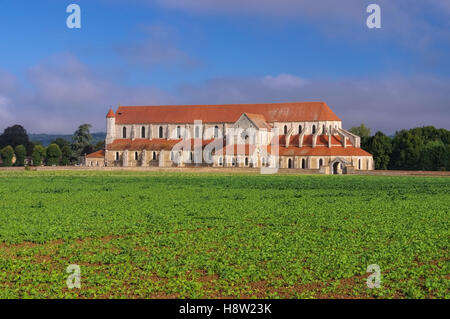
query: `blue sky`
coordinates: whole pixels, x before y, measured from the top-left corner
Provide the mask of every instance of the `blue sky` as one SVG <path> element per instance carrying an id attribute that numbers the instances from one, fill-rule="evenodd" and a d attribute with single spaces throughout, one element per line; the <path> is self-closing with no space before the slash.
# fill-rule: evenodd
<path id="1" fill-rule="evenodd" d="M 5 0 L 0 6 L 0 38 L 2 42 L 0 53 L 0 130 L 17 123 L 34 133 L 72 133 L 80 123 L 92 123 L 94 131 L 105 131 L 104 117 L 110 105 L 197 104 L 244 103 L 324 100 L 343 119 L 345 128 L 365 122 L 373 131 L 380 130 L 390 133 L 403 128 L 426 125 L 450 128 L 450 104 L 450 1 L 442 0 L 414 2 L 405 0 L 360 1 L 306 0 L 132 0 L 81 0 L 75 1 L 47 0 L 43 1 Z M 81 6 L 82 29 L 68 29 L 66 25 L 66 8 L 71 2 Z M 369 3 L 378 3 L 381 8 L 382 29 L 368 29 L 365 22 L 368 15 L 366 8 Z"/>

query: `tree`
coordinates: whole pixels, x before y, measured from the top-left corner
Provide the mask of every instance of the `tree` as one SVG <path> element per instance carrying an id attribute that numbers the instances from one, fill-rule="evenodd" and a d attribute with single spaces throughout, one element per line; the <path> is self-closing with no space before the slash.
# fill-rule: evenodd
<path id="1" fill-rule="evenodd" d="M 351 127 L 349 131 L 354 134 L 360 137 L 361 139 L 361 147 L 364 149 L 366 149 L 368 141 L 371 136 L 371 132 L 370 128 L 366 127 L 365 124 L 361 124 L 360 126 L 356 127 Z"/>
<path id="2" fill-rule="evenodd" d="M 61 165 L 67 166 L 68 165 L 71 163 L 72 151 L 72 150 L 69 145 L 65 145 L 67 146 L 63 146 L 61 150 L 62 155 L 61 156 Z"/>
<path id="3" fill-rule="evenodd" d="M 2 158 L 3 166 L 8 167 L 12 166 L 13 163 L 12 162 L 14 155 L 14 149 L 9 145 L 0 150 L 0 157 Z"/>
<path id="4" fill-rule="evenodd" d="M 24 145 L 27 150 L 27 154 L 31 153 L 32 148 L 32 144 L 29 140 L 27 132 L 21 125 L 15 125 L 5 129 L 2 135 L 0 135 L 0 150 L 8 145 L 14 148 L 19 145 Z"/>
<path id="5" fill-rule="evenodd" d="M 56 144 L 51 144 L 47 147 L 46 154 L 46 161 L 48 166 L 59 165 L 59 163 L 62 153 L 58 145 Z"/>
<path id="6" fill-rule="evenodd" d="M 32 155 L 33 165 L 36 166 L 40 166 L 45 158 L 46 154 L 46 152 L 45 148 L 41 145 L 37 144 L 39 145 L 35 145 L 33 150 Z"/>
<path id="7" fill-rule="evenodd" d="M 55 140 L 50 143 L 51 144 L 57 144 L 59 147 L 61 151 L 65 146 L 70 146 L 69 140 L 68 142 L 66 139 L 62 138 L 56 138 Z"/>
<path id="8" fill-rule="evenodd" d="M 421 152 L 420 161 L 420 169 L 425 170 L 450 170 L 449 163 L 450 154 L 449 151 L 449 147 L 445 145 L 441 140 L 436 140 L 427 143 Z"/>
<path id="9" fill-rule="evenodd" d="M 389 161 L 390 163 L 390 158 L 392 151 L 392 144 L 391 139 L 382 132 L 378 131 L 374 136 L 369 138 L 367 142 L 367 146 L 366 150 L 373 155 L 375 167 L 375 169 L 380 169 L 384 170 L 388 169 Z"/>
<path id="10" fill-rule="evenodd" d="M 424 145 L 423 139 L 418 135 L 414 135 L 409 131 L 403 130 L 396 133 L 392 141 L 392 155 L 390 161 L 389 168 L 394 169 L 413 170 L 420 169 L 420 158 L 422 149 Z"/>
<path id="11" fill-rule="evenodd" d="M 15 149 L 16 161 L 15 166 L 24 166 L 25 164 L 25 159 L 27 151 L 24 145 L 17 145 Z"/>
<path id="12" fill-rule="evenodd" d="M 74 134 L 72 138 L 73 142 L 72 145 L 73 155 L 78 159 L 81 155 L 85 155 L 82 153 L 86 146 L 90 145 L 93 139 L 90 133 L 91 124 L 82 124 L 84 125 L 80 125 L 78 129 Z"/>

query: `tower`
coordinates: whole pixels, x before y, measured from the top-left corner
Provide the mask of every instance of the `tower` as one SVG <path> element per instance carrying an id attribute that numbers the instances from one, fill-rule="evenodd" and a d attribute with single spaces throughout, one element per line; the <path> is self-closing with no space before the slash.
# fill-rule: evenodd
<path id="1" fill-rule="evenodd" d="M 114 141 L 115 137 L 115 115 L 111 107 L 106 117 L 107 121 L 107 122 L 106 128 L 107 126 L 106 142 L 105 140 L 106 145 L 110 144 Z"/>

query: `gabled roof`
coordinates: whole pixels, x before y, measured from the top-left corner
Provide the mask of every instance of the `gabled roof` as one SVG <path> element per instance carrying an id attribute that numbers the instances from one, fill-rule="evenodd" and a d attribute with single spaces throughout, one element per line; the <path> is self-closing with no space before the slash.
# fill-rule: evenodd
<path id="1" fill-rule="evenodd" d="M 265 118 L 263 115 L 259 114 L 248 113 L 244 113 L 257 128 L 261 129 L 261 128 L 269 130 L 271 129 L 271 126 L 267 123 Z"/>
<path id="2" fill-rule="evenodd" d="M 328 135 L 318 135 L 316 141 L 316 146 L 328 146 Z M 313 139 L 313 135 L 311 134 L 305 134 L 303 138 L 303 146 L 312 146 Z M 331 139 L 332 146 L 341 146 L 342 144 L 342 138 L 338 135 L 333 135 L 332 134 Z M 297 134 L 295 135 L 290 136 L 290 145 L 299 145 L 299 135 Z M 278 136 L 279 140 L 279 145 L 286 145 L 286 135 L 280 135 Z M 351 146 L 351 142 L 347 137 L 347 145 Z"/>
<path id="3" fill-rule="evenodd" d="M 105 157 L 105 152 L 104 150 L 100 150 L 98 151 L 97 151 L 93 153 L 86 155 L 87 158 L 101 158 Z"/>
<path id="4" fill-rule="evenodd" d="M 291 122 L 314 121 L 341 121 L 334 112 L 329 108 L 325 102 L 296 102 L 294 103 L 252 104 L 199 105 L 179 105 L 157 106 L 120 106 L 115 114 L 116 120 L 116 124 L 136 124 L 192 123 L 196 120 L 201 120 L 205 123 L 235 123 L 243 113 L 252 114 L 259 114 L 264 117 L 267 122 Z"/>

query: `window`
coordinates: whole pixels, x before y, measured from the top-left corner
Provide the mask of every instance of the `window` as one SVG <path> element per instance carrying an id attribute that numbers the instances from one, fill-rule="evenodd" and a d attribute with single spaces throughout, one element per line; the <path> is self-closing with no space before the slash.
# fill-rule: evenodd
<path id="1" fill-rule="evenodd" d="M 325 133 L 326 128 L 325 123 L 322 128 L 322 134 L 326 134 Z"/>
<path id="2" fill-rule="evenodd" d="M 319 169 L 322 165 L 323 167 L 323 161 L 321 158 L 319 161 Z"/>
<path id="3" fill-rule="evenodd" d="M 265 166 L 265 159 L 263 156 L 262 161 L 262 166 Z"/>
<path id="4" fill-rule="evenodd" d="M 219 136 L 219 127 L 217 126 L 215 126 L 214 131 L 214 138 L 218 138 Z"/>
<path id="5" fill-rule="evenodd" d="M 331 134 L 332 130 L 332 125 L 330 125 L 329 127 L 329 131 Z"/>
<path id="6" fill-rule="evenodd" d="M 302 169 L 305 169 L 306 167 L 306 160 L 304 159 L 302 159 Z"/>
<path id="7" fill-rule="evenodd" d="M 222 157 L 219 157 L 219 165 L 222 166 L 223 165 L 223 161 Z"/>
<path id="8" fill-rule="evenodd" d="M 126 127 L 123 127 L 123 138 L 126 138 L 127 136 L 127 131 Z"/>
<path id="9" fill-rule="evenodd" d="M 141 132 L 141 138 L 145 138 L 146 136 L 146 131 L 145 127 L 142 127 Z"/>
<path id="10" fill-rule="evenodd" d="M 117 162 L 119 159 L 119 152 L 116 152 L 116 155 L 115 158 Z"/>
<path id="11" fill-rule="evenodd" d="M 235 166 L 236 164 L 236 159 L 234 156 L 232 159 L 232 165 Z"/>
<path id="12" fill-rule="evenodd" d="M 302 125 L 299 125 L 298 129 L 298 133 L 301 134 L 302 132 Z"/>
<path id="13" fill-rule="evenodd" d="M 312 127 L 312 134 L 315 134 L 316 132 L 316 127 L 314 124 Z"/>
<path id="14" fill-rule="evenodd" d="M 361 169 L 361 159 L 359 159 L 358 162 L 358 169 L 362 170 Z"/>
<path id="15" fill-rule="evenodd" d="M 152 159 L 154 160 L 158 159 L 157 158 L 156 152 L 153 152 L 152 155 Z"/>
<path id="16" fill-rule="evenodd" d="M 177 126 L 177 138 L 181 138 L 181 127 L 179 126 Z"/>
<path id="17" fill-rule="evenodd" d="M 245 166 L 248 166 L 249 162 L 248 157 L 245 157 Z"/>
<path id="18" fill-rule="evenodd" d="M 138 152 L 134 152 L 136 153 L 134 154 L 135 156 L 134 155 L 136 162 L 138 160 L 139 156 L 138 157 Z"/>
<path id="19" fill-rule="evenodd" d="M 193 161 L 193 153 L 191 150 L 190 155 L 190 161 Z"/>
<path id="20" fill-rule="evenodd" d="M 195 138 L 199 138 L 200 137 L 200 133 L 199 128 L 197 125 L 195 128 Z"/>
<path id="21" fill-rule="evenodd" d="M 292 159 L 288 159 L 288 168 L 291 168 L 289 169 L 293 168 L 292 161 Z"/>
<path id="22" fill-rule="evenodd" d="M 284 134 L 286 135 L 288 131 L 288 128 L 286 124 L 284 127 Z"/>
<path id="23" fill-rule="evenodd" d="M 159 138 L 163 138 L 163 128 L 161 125 L 159 128 Z"/>

